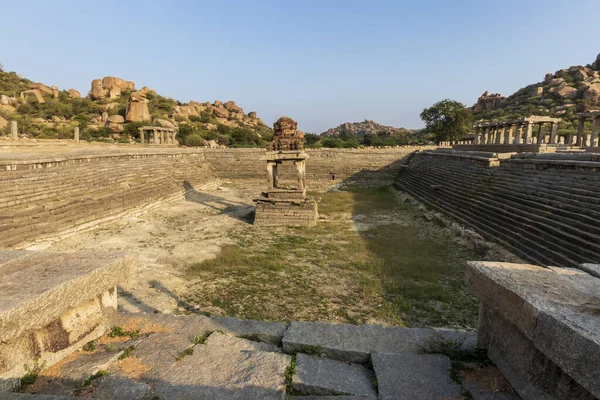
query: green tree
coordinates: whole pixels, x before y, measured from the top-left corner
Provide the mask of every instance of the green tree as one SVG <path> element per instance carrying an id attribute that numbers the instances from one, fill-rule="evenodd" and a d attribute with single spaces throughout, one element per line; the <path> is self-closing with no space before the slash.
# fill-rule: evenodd
<path id="1" fill-rule="evenodd" d="M 474 117 L 470 109 L 460 102 L 447 99 L 438 102 L 429 108 L 424 109 L 420 116 L 425 123 L 428 130 L 434 134 L 437 141 L 452 140 L 456 140 L 465 136 L 471 129 Z"/>

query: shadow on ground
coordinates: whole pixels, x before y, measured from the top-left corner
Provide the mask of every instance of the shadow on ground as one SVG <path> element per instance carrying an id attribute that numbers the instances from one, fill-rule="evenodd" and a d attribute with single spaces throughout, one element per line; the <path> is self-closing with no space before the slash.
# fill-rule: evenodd
<path id="1" fill-rule="evenodd" d="M 254 207 L 244 203 L 233 201 L 217 196 L 197 191 L 187 180 L 183 182 L 185 192 L 184 197 L 186 201 L 198 203 L 218 211 L 222 214 L 226 215 L 249 224 L 254 220 Z"/>

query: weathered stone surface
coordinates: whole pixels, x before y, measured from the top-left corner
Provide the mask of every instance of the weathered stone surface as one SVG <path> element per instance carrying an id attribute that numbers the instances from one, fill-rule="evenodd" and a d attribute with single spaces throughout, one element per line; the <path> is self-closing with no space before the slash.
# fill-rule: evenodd
<path id="1" fill-rule="evenodd" d="M 471 393 L 474 400 L 522 400 L 518 395 L 514 394 L 499 393 L 491 392 L 484 387 L 478 382 L 464 382 L 464 387 Z"/>
<path id="2" fill-rule="evenodd" d="M 477 347 L 477 333 L 470 331 L 458 330 L 442 328 L 433 328 L 433 329 L 437 335 L 446 340 L 461 344 L 461 348 L 466 350 L 471 349 Z"/>
<path id="3" fill-rule="evenodd" d="M 37 395 L 21 393 L 0 393 L 0 399 L 3 400 L 75 400 L 78 398 L 72 397 L 59 396 L 49 395 Z"/>
<path id="4" fill-rule="evenodd" d="M 133 92 L 127 105 L 125 120 L 129 122 L 136 121 L 146 121 L 151 119 L 148 107 L 148 101 L 143 93 L 137 92 Z"/>
<path id="5" fill-rule="evenodd" d="M 198 345 L 194 347 L 193 354 L 186 356 L 171 367 L 155 385 L 153 394 L 157 395 L 162 398 L 175 399 L 274 399 L 283 400 L 285 396 L 285 370 L 290 365 L 291 357 L 282 353 L 247 350 L 238 350 L 237 345 L 231 345 L 234 339 L 215 331 L 205 345 Z M 249 340 L 250 346 L 255 346 Z"/>
<path id="6" fill-rule="evenodd" d="M 242 320 L 230 317 L 212 317 L 211 319 L 214 324 L 214 330 L 219 330 L 233 333 L 234 334 L 240 336 L 256 337 L 263 341 L 272 343 L 277 345 L 281 344 L 284 333 L 288 326 L 287 324 L 275 322 L 248 320 Z"/>
<path id="7" fill-rule="evenodd" d="M 585 263 L 581 264 L 580 263 L 580 268 L 584 271 L 598 278 L 600 278 L 600 264 Z"/>
<path id="8" fill-rule="evenodd" d="M 21 98 L 25 99 L 26 100 L 33 99 L 37 101 L 39 103 L 45 103 L 45 101 L 40 91 L 36 89 L 31 89 L 33 90 L 28 90 L 21 92 Z"/>
<path id="9" fill-rule="evenodd" d="M 185 335 L 178 333 L 165 333 L 159 332 L 152 335 L 139 343 L 132 352 L 132 355 L 140 359 L 142 363 L 148 367 L 149 371 L 145 372 L 142 376 L 148 379 L 156 379 L 163 375 L 176 361 L 180 354 L 193 346 L 193 339 Z"/>
<path id="10" fill-rule="evenodd" d="M 358 395 L 371 398 L 377 398 L 377 394 L 373 387 L 373 375 L 361 365 L 347 363 L 320 357 L 298 353 L 296 360 L 296 369 L 292 381 L 292 386 L 298 394 L 313 395 Z"/>
<path id="11" fill-rule="evenodd" d="M 117 124 L 121 124 L 125 122 L 125 120 L 123 116 L 119 115 L 110 115 L 106 120 L 107 122 Z"/>
<path id="12" fill-rule="evenodd" d="M 436 400 L 460 398 L 461 391 L 460 387 L 450 379 L 449 374 L 451 367 L 450 359 L 446 356 L 435 354 L 372 354 L 373 365 L 377 378 L 380 400 Z"/>
<path id="13" fill-rule="evenodd" d="M 528 340 L 523 342 L 521 354 L 531 353 L 530 359 L 539 358 L 540 354 L 528 350 L 527 346 L 533 347 L 556 365 L 573 380 L 596 396 L 600 398 L 600 385 L 595 371 L 600 370 L 600 300 L 597 289 L 600 285 L 600 280 L 590 275 L 586 279 L 580 275 L 585 273 L 574 269 L 544 268 L 532 265 L 484 262 L 470 262 L 467 271 L 467 280 L 476 296 L 488 307 L 508 324 L 512 324 Z M 500 353 L 515 354 L 512 344 L 497 343 Z M 492 332 L 492 336 L 500 339 L 505 336 Z M 554 390 L 558 393 L 564 393 L 559 386 Z M 508 360 L 509 364 L 514 364 L 518 360 Z M 582 278 L 589 283 L 583 285 Z"/>
<path id="14" fill-rule="evenodd" d="M 229 112 L 226 108 L 222 107 L 215 107 L 213 110 L 216 116 L 221 118 L 225 118 L 229 117 Z"/>
<path id="15" fill-rule="evenodd" d="M 29 86 L 31 90 L 36 90 L 43 94 L 53 94 L 53 89 L 43 84 L 38 82 L 39 83 L 31 83 Z"/>
<path id="16" fill-rule="evenodd" d="M 61 379 L 73 381 L 80 384 L 92 375 L 101 370 L 106 371 L 118 358 L 121 353 L 120 351 L 113 351 L 102 350 L 92 353 L 82 353 L 72 361 L 60 367 L 60 377 Z"/>
<path id="17" fill-rule="evenodd" d="M 109 374 L 97 382 L 96 383 L 97 387 L 93 393 L 94 398 L 106 400 L 140 400 L 145 399 L 151 388 L 148 384 L 124 377 L 125 376 Z"/>
<path id="18" fill-rule="evenodd" d="M 80 92 L 75 89 L 72 88 L 67 91 L 67 92 L 70 98 L 81 98 L 81 96 Z"/>
<path id="19" fill-rule="evenodd" d="M 308 346 L 313 348 L 317 346 L 320 352 L 333 359 L 350 362 L 367 362 L 371 353 L 416 353 L 424 343 L 430 338 L 434 331 L 426 328 L 414 328 L 384 327 L 377 325 L 362 325 L 332 324 L 312 322 L 292 322 L 283 337 L 283 350 L 288 353 L 303 352 Z"/>

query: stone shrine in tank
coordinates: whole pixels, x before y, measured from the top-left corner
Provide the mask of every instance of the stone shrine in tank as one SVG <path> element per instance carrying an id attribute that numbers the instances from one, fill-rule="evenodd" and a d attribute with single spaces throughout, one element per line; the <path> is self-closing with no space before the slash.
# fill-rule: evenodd
<path id="1" fill-rule="evenodd" d="M 274 133 L 272 141 L 268 144 L 266 156 L 268 184 L 267 192 L 262 193 L 261 197 L 254 199 L 256 204 L 255 225 L 264 226 L 315 226 L 318 216 L 317 202 L 307 195 L 306 170 L 306 160 L 308 156 L 304 151 L 304 136 L 302 132 L 297 130 L 297 122 L 287 117 L 282 117 L 274 125 Z M 278 169 L 284 162 L 293 162 L 297 176 L 296 184 L 292 186 L 287 186 L 279 182 Z"/>

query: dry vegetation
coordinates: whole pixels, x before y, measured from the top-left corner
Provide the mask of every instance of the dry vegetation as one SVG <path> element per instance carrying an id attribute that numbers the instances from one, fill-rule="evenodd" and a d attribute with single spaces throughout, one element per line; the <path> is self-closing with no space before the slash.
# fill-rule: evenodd
<path id="1" fill-rule="evenodd" d="M 464 261 L 483 257 L 456 239 L 449 230 L 425 218 L 425 212 L 417 206 L 400 202 L 396 190 L 385 187 L 373 189 L 358 189 L 316 194 L 322 198 L 319 208 L 321 215 L 317 228 L 280 228 L 273 230 L 248 226 L 230 233 L 233 244 L 225 245 L 216 258 L 189 265 L 187 272 L 190 283 L 184 296 L 185 304 L 194 304 L 201 312 L 223 314 L 244 318 L 287 321 L 294 320 L 312 320 L 354 323 L 378 323 L 407 326 L 444 326 L 473 328 L 477 315 L 477 303 L 467 292 L 463 284 Z"/>

